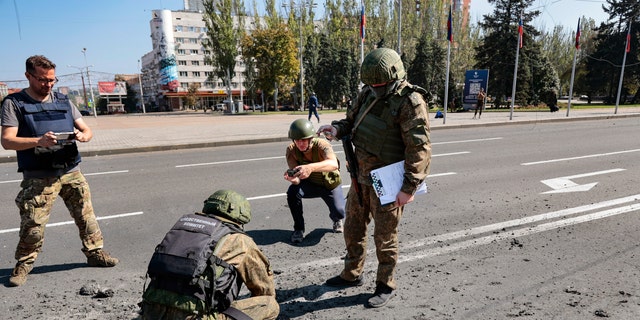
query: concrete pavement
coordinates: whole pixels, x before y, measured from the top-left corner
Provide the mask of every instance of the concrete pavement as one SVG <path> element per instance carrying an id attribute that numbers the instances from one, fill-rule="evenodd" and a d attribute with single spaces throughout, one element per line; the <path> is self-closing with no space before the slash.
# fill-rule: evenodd
<path id="1" fill-rule="evenodd" d="M 249 112 L 241 114 L 227 115 L 220 113 L 187 111 L 181 112 L 116 115 L 93 117 L 84 117 L 85 122 L 93 129 L 94 137 L 89 143 L 79 143 L 79 148 L 83 156 L 87 156 L 208 147 L 283 141 L 288 141 L 287 134 L 290 123 L 296 119 L 308 117 L 305 112 L 287 112 L 266 114 Z M 593 109 L 572 109 L 567 117 L 566 108 L 554 113 L 546 111 L 516 111 L 512 114 L 508 111 L 485 111 L 480 119 L 473 119 L 473 112 L 447 113 L 446 119 L 434 119 L 435 112 L 430 112 L 430 122 L 432 130 L 473 126 L 486 126 L 557 121 L 570 121 L 592 119 L 603 119 L 619 117 L 640 117 L 640 107 L 619 107 L 615 115 L 613 108 Z M 344 112 L 320 112 L 321 125 L 344 117 Z M 15 162 L 15 151 L 1 149 L 0 154 L 0 162 Z M 319 127 L 313 117 L 314 126 Z"/>

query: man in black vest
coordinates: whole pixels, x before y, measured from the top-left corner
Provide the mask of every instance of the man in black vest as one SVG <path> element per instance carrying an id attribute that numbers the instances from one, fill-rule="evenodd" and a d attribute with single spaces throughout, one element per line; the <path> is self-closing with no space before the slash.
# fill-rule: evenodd
<path id="1" fill-rule="evenodd" d="M 54 200 L 60 195 L 79 229 L 83 252 L 86 256 L 88 265 L 95 267 L 114 267 L 119 261 L 103 250 L 103 237 L 93 210 L 89 185 L 77 165 L 82 161 L 75 142 L 89 142 L 92 137 L 92 131 L 83 120 L 79 111 L 64 95 L 52 92 L 52 88 L 58 80 L 55 75 L 55 64 L 43 56 L 37 55 L 27 58 L 25 75 L 29 82 L 29 87 L 19 92 L 8 96 L 2 101 L 1 122 L 1 145 L 8 150 L 17 150 L 18 171 L 23 173 L 22 189 L 14 200 L 19 207 L 21 220 L 18 245 L 15 254 L 17 262 L 9 280 L 9 286 L 19 286 L 24 284 L 42 247 L 44 239 L 44 232 Z"/>

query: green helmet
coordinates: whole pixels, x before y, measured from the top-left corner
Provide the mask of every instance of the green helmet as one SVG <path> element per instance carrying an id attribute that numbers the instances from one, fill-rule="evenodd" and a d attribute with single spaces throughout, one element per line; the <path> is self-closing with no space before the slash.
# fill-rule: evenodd
<path id="1" fill-rule="evenodd" d="M 206 214 L 223 218 L 231 221 L 231 222 L 243 225 L 247 223 L 251 220 L 251 210 L 249 202 L 245 197 L 234 191 L 230 190 L 218 190 L 207 198 L 204 202 L 204 206 L 202 212 Z"/>
<path id="2" fill-rule="evenodd" d="M 405 78 L 406 74 L 403 63 L 400 56 L 394 50 L 387 48 L 378 48 L 366 55 L 364 59 L 360 70 L 362 83 L 369 85 L 386 83 L 395 80 L 401 80 Z"/>
<path id="3" fill-rule="evenodd" d="M 311 138 L 315 136 L 315 131 L 311 122 L 307 120 L 303 119 L 298 119 L 291 123 L 288 134 L 288 137 L 293 140 L 298 140 Z"/>

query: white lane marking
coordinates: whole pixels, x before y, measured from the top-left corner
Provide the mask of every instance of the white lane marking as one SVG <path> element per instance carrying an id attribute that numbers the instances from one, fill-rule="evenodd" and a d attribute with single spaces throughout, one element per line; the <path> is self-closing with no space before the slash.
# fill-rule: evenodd
<path id="1" fill-rule="evenodd" d="M 640 204 L 633 204 L 626 206 L 607 210 L 585 215 L 547 223 L 536 226 L 522 228 L 503 233 L 495 234 L 479 238 L 472 239 L 453 244 L 439 248 L 428 249 L 410 254 L 404 255 L 398 259 L 399 263 L 413 261 L 465 249 L 470 247 L 492 243 L 492 242 L 502 240 L 515 238 L 538 233 L 591 221 L 599 220 L 604 218 L 621 214 L 640 210 Z"/>
<path id="2" fill-rule="evenodd" d="M 543 180 L 540 181 L 553 189 L 554 190 L 546 191 L 541 194 L 560 193 L 587 191 L 589 190 L 599 182 L 580 185 L 570 180 L 572 179 L 586 177 L 603 174 L 625 171 L 625 169 L 618 168 L 617 169 L 613 169 L 568 176 L 555 178 L 551 179 Z"/>
<path id="3" fill-rule="evenodd" d="M 274 156 L 272 157 L 254 158 L 246 159 L 242 159 L 221 161 L 202 163 L 187 164 L 181 165 L 176 165 L 175 168 L 183 168 L 190 167 L 205 166 L 225 164 L 233 163 L 246 162 L 250 162 L 266 160 L 283 159 L 286 157 L 282 156 Z M 456 152 L 444 154 L 438 154 L 432 155 L 432 157 L 445 156 L 458 155 L 471 153 L 468 151 L 464 151 L 460 152 Z M 475 140 L 459 141 L 462 142 L 469 142 L 487 140 L 503 139 L 501 138 L 493 138 L 489 139 L 479 139 Z M 334 153 L 338 154 L 340 153 L 344 153 L 344 151 L 334 151 Z M 459 143 L 457 142 L 445 142 L 448 143 Z M 445 144 L 444 142 L 439 144 Z"/>
<path id="4" fill-rule="evenodd" d="M 94 176 L 99 175 L 114 174 L 123 173 L 127 173 L 130 171 L 128 170 L 120 170 L 118 171 L 109 171 L 105 172 L 87 173 L 83 173 L 84 176 Z"/>
<path id="5" fill-rule="evenodd" d="M 11 183 L 21 182 L 23 180 L 9 180 L 5 181 L 0 181 L 0 184 Z"/>
<path id="6" fill-rule="evenodd" d="M 490 232 L 496 232 L 507 228 L 521 226 L 545 220 L 553 219 L 584 212 L 613 206 L 640 200 L 640 194 L 596 203 L 542 214 L 473 228 L 430 237 L 408 243 L 400 247 L 401 251 L 432 245 Z M 616 208 L 571 218 L 563 219 L 556 222 L 551 222 L 537 226 L 529 226 L 503 233 L 462 241 L 458 243 L 447 244 L 445 248 L 426 249 L 418 252 L 403 254 L 399 260 L 403 262 L 417 260 L 431 256 L 447 253 L 477 245 L 489 243 L 499 236 L 510 238 L 536 233 L 566 226 L 599 219 L 610 216 L 633 211 L 640 210 L 640 204 L 632 204 L 625 207 Z M 342 264 L 345 262 L 339 257 L 331 257 L 277 269 L 285 271 L 297 271 L 301 268 L 314 269 Z M 367 250 L 367 257 L 375 257 L 374 250 Z M 375 261 L 366 264 L 372 265 Z"/>
<path id="7" fill-rule="evenodd" d="M 247 200 L 251 201 L 252 200 L 268 199 L 271 198 L 286 196 L 286 193 L 279 193 L 275 194 L 272 194 L 260 196 L 251 197 L 247 197 Z M 454 172 L 447 172 L 445 173 L 444 173 L 428 175 L 428 179 L 429 178 L 444 176 L 453 175 L 457 174 Z M 342 189 L 350 188 L 351 184 L 347 185 L 342 185 Z"/>
<path id="8" fill-rule="evenodd" d="M 499 140 L 504 138 L 501 137 L 496 137 L 492 138 L 475 139 L 465 140 L 454 141 L 444 142 L 433 142 L 432 145 L 454 144 L 463 143 L 479 142 L 484 141 Z"/>
<path id="9" fill-rule="evenodd" d="M 135 212 L 106 216 L 96 217 L 96 220 L 102 220 L 118 218 L 119 218 L 132 216 L 144 214 L 142 213 L 144 212 L 140 211 L 139 212 Z M 74 224 L 74 221 L 62 221 L 64 222 L 53 223 L 49 223 L 45 226 L 47 227 L 51 227 L 72 224 Z M 8 229 L 0 230 L 0 234 L 5 233 L 14 232 L 18 232 L 20 228 L 11 228 L 13 229 Z"/>
<path id="10" fill-rule="evenodd" d="M 455 152 L 451 153 L 437 154 L 432 155 L 432 157 L 446 156 L 459 155 L 464 154 L 468 154 L 471 152 L 467 151 L 464 151 L 460 152 Z"/>
<path id="11" fill-rule="evenodd" d="M 117 171 L 109 171 L 105 172 L 87 173 L 83 173 L 84 176 L 90 176 L 103 175 L 110 174 L 127 173 L 130 171 L 128 170 L 121 170 Z M 9 180 L 5 181 L 0 181 L 0 184 L 11 183 L 21 182 L 23 180 Z"/>
<path id="12" fill-rule="evenodd" d="M 574 157 L 555 159 L 532 162 L 522 163 L 520 164 L 524 166 L 543 164 L 558 162 L 568 161 L 573 160 L 577 160 L 589 158 L 600 157 L 614 155 L 629 153 L 638 152 L 640 151 L 640 149 L 634 149 L 630 150 L 626 150 L 614 152 L 595 154 Z"/>
<path id="13" fill-rule="evenodd" d="M 275 157 L 254 158 L 250 159 L 242 159 L 223 161 L 204 163 L 189 164 L 183 165 L 178 165 L 174 166 L 177 168 L 192 167 L 200 166 L 213 165 L 223 164 L 234 163 L 245 162 L 260 161 L 265 160 L 282 159 L 285 157 L 283 156 L 279 156 Z"/>

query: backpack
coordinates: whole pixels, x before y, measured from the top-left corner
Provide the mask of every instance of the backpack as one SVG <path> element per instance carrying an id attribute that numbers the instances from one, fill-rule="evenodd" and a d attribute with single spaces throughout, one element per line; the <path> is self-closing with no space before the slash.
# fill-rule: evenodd
<path id="1" fill-rule="evenodd" d="M 439 110 L 438 110 L 435 115 L 435 118 L 442 118 L 444 117 L 442 112 Z"/>
<path id="2" fill-rule="evenodd" d="M 197 214 L 189 214 L 181 217 L 169 231 L 155 250 L 148 266 L 147 275 L 151 280 L 148 287 L 144 289 L 143 299 L 148 302 L 171 306 L 200 314 L 223 313 L 229 309 L 230 304 L 238 297 L 242 282 L 235 267 L 216 256 L 217 245 L 227 235 L 233 233 L 242 233 L 244 232 L 232 224 L 226 224 L 219 220 L 205 215 Z"/>

